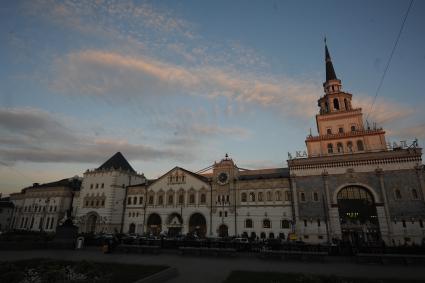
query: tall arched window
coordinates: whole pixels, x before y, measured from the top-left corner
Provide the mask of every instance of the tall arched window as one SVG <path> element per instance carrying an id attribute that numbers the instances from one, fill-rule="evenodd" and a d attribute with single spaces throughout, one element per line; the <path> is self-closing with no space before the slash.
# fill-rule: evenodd
<path id="1" fill-rule="evenodd" d="M 364 146 L 362 140 L 358 140 L 357 143 L 357 148 L 359 151 L 363 151 L 364 150 Z"/>
<path id="2" fill-rule="evenodd" d="M 267 201 L 272 201 L 272 195 L 271 191 L 268 191 L 267 194 Z"/>
<path id="3" fill-rule="evenodd" d="M 245 222 L 245 228 L 253 228 L 253 223 L 252 219 L 246 219 Z"/>
<path id="4" fill-rule="evenodd" d="M 348 141 L 347 143 L 347 147 L 349 152 L 353 152 L 353 145 L 351 141 Z"/>
<path id="5" fill-rule="evenodd" d="M 173 199 L 173 195 L 171 193 L 168 197 L 168 205 L 172 205 L 174 201 Z"/>
<path id="6" fill-rule="evenodd" d="M 277 201 L 281 201 L 282 199 L 282 195 L 281 191 L 276 191 L 275 196 L 275 200 Z"/>
<path id="7" fill-rule="evenodd" d="M 202 193 L 204 194 L 201 194 L 200 200 L 201 204 L 205 204 L 206 202 L 206 194 Z"/>
<path id="8" fill-rule="evenodd" d="M 269 219 L 264 219 L 263 222 L 263 228 L 271 228 L 271 223 Z"/>
<path id="9" fill-rule="evenodd" d="M 328 149 L 328 153 L 333 153 L 333 144 L 329 143 L 327 147 Z"/>
<path id="10" fill-rule="evenodd" d="M 255 201 L 255 195 L 252 191 L 249 195 L 249 200 L 253 202 Z"/>
<path id="11" fill-rule="evenodd" d="M 241 197 L 241 201 L 244 202 L 248 201 L 247 200 L 247 194 L 246 193 L 242 193 Z"/>
<path id="12" fill-rule="evenodd" d="M 181 192 L 181 194 L 179 194 L 178 201 L 179 204 L 183 204 L 184 202 L 184 196 Z"/>
<path id="13" fill-rule="evenodd" d="M 264 193 L 260 192 L 258 194 L 258 201 L 263 201 L 263 194 Z"/>
<path id="14" fill-rule="evenodd" d="M 339 110 L 340 109 L 339 104 L 339 100 L 336 98 L 335 97 L 333 101 L 334 107 L 335 110 Z"/>
<path id="15" fill-rule="evenodd" d="M 190 204 L 194 204 L 195 202 L 195 194 L 191 193 L 189 196 L 189 202 Z"/>
<path id="16" fill-rule="evenodd" d="M 338 153 L 343 153 L 343 147 L 342 143 L 337 143 L 337 149 Z"/>

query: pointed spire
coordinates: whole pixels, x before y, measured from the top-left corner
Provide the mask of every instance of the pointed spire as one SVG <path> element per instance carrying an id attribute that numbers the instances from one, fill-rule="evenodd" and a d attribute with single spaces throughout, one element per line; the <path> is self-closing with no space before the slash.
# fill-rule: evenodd
<path id="1" fill-rule="evenodd" d="M 325 39 L 325 53 L 326 71 L 326 81 L 333 80 L 337 80 L 337 78 L 332 62 L 328 49 L 326 41 L 326 36 Z"/>

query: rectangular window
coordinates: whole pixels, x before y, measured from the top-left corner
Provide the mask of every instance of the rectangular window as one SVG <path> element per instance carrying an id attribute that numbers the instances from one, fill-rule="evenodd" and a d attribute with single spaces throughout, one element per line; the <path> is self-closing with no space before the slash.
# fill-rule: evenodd
<path id="1" fill-rule="evenodd" d="M 222 217 L 222 211 L 219 212 L 219 217 Z"/>
<path id="2" fill-rule="evenodd" d="M 131 205 L 131 197 L 128 197 L 128 201 L 127 204 L 130 205 Z"/>
<path id="3" fill-rule="evenodd" d="M 149 196 L 149 204 L 152 205 L 153 205 L 154 200 L 153 196 Z"/>
<path id="4" fill-rule="evenodd" d="M 291 192 L 289 191 L 285 191 L 285 201 L 291 201 Z"/>
<path id="5" fill-rule="evenodd" d="M 321 222 L 319 218 L 317 221 L 318 228 L 319 227 L 321 226 Z"/>
<path id="6" fill-rule="evenodd" d="M 142 204 L 143 202 L 143 198 L 141 195 L 139 198 L 139 204 Z"/>
<path id="7" fill-rule="evenodd" d="M 318 197 L 318 193 L 316 192 L 314 192 L 313 195 L 313 200 L 317 202 L 318 201 L 319 201 Z"/>
<path id="8" fill-rule="evenodd" d="M 306 200 L 305 194 L 306 193 L 302 192 L 300 194 L 300 200 L 301 202 L 305 202 Z"/>
<path id="9" fill-rule="evenodd" d="M 227 217 L 227 211 L 225 211 L 224 215 L 225 213 L 225 217 Z"/>
<path id="10" fill-rule="evenodd" d="M 304 220 L 304 227 L 307 227 L 307 220 Z"/>

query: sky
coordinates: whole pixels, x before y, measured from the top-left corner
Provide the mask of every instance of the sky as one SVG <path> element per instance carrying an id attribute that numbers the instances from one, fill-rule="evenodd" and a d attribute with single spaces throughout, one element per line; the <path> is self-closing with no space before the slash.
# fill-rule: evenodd
<path id="1" fill-rule="evenodd" d="M 318 112 L 317 101 L 323 94 L 322 84 L 325 78 L 324 43 L 325 35 L 338 78 L 342 80 L 343 90 L 353 94 L 353 105 L 363 108 L 364 117 L 385 129 L 388 141 L 412 140 L 417 137 L 421 147 L 425 142 L 425 103 L 423 83 L 425 76 L 425 1 L 415 1 L 408 16 L 396 50 L 373 109 L 371 105 L 410 1 L 237 1 L 161 1 L 136 1 L 120 0 L 73 1 L 37 0 L 25 1 L 7 0 L 0 3 L 0 192 L 6 195 L 37 182 L 42 183 L 83 174 L 87 169 L 97 168 L 117 151 L 122 152 L 135 170 L 149 178 L 156 178 L 176 166 L 195 171 L 208 167 L 228 153 L 238 166 L 247 169 L 285 167 L 289 152 L 305 149 L 305 139 L 310 130 L 317 135 L 315 116 Z"/>

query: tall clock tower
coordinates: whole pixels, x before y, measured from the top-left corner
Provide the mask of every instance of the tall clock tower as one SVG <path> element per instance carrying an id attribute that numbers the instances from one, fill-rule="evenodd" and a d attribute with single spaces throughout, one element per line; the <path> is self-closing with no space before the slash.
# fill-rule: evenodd
<path id="1" fill-rule="evenodd" d="M 324 90 L 324 94 L 318 101 L 318 105 L 320 110 L 316 117 L 318 136 L 307 136 L 306 143 L 309 157 L 320 156 L 381 151 L 386 151 L 385 131 L 381 128 L 375 128 L 365 127 L 363 123 L 363 116 L 361 108 L 355 108 L 352 104 L 352 94 L 342 90 L 342 82 L 337 78 L 327 45 L 325 44 L 326 81 L 323 84 Z"/>
<path id="2" fill-rule="evenodd" d="M 219 236 L 233 235 L 237 234 L 236 219 L 236 193 L 237 187 L 238 169 L 231 158 L 230 159 L 226 153 L 226 157 L 219 162 L 215 162 L 213 166 L 213 202 L 212 213 L 214 217 L 214 228 Z"/>

